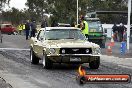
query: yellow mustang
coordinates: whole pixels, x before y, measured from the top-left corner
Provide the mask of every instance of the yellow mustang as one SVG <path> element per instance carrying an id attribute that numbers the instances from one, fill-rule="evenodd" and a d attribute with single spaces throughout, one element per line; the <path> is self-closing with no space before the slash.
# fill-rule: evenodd
<path id="1" fill-rule="evenodd" d="M 31 37 L 30 44 L 30 55 L 31 63 L 34 64 L 38 64 L 40 59 L 41 60 L 42 60 L 44 69 L 45 68 L 48 69 L 52 68 L 54 62 L 55 63 L 68 63 L 72 64 L 77 63 L 75 64 L 89 63 L 90 68 L 93 69 L 98 69 L 100 64 L 100 56 L 101 54 L 99 45 L 98 45 L 94 43 L 88 42 L 84 35 L 82 34 L 80 29 L 71 27 L 45 27 L 47 28 L 42 28 L 36 36 L 37 37 Z"/>

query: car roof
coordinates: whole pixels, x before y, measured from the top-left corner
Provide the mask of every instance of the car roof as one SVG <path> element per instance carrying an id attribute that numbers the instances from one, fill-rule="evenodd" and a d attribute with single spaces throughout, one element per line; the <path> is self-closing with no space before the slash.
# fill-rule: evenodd
<path id="1" fill-rule="evenodd" d="M 79 28 L 71 27 L 46 27 L 44 28 L 39 29 L 42 30 L 49 30 L 60 29 L 67 30 L 65 29 L 70 29 L 73 30 L 71 29 L 81 30 Z"/>

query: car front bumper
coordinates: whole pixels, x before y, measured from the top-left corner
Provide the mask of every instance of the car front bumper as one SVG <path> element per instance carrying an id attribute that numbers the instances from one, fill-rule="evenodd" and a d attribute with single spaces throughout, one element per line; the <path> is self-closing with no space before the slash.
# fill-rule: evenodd
<path id="1" fill-rule="evenodd" d="M 54 63 L 88 63 L 95 60 L 99 59 L 100 55 L 91 55 L 87 54 L 89 55 L 83 54 L 59 54 L 57 55 L 47 55 L 48 59 L 52 60 Z"/>

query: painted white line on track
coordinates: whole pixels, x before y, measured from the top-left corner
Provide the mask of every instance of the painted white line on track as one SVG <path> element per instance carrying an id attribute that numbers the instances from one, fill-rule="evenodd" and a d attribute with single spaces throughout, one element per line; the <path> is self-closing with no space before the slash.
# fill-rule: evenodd
<path id="1" fill-rule="evenodd" d="M 0 50 L 18 50 L 22 51 L 22 50 L 26 51 L 30 51 L 30 49 L 26 49 L 18 48 L 0 48 Z"/>
<path id="2" fill-rule="evenodd" d="M 115 58 L 124 59 L 128 59 L 132 60 L 132 58 L 123 58 L 114 56 L 110 55 L 112 56 L 106 55 L 102 55 L 102 57 L 109 58 Z"/>

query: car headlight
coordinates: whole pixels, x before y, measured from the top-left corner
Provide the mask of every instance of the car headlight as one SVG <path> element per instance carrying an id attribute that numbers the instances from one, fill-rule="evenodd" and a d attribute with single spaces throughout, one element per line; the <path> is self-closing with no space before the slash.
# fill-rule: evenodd
<path id="1" fill-rule="evenodd" d="M 99 48 L 95 48 L 94 50 L 94 54 L 101 54 L 101 49 Z"/>
<path id="2" fill-rule="evenodd" d="M 54 48 L 50 48 L 49 51 L 50 54 L 55 54 L 55 52 L 56 52 Z"/>

